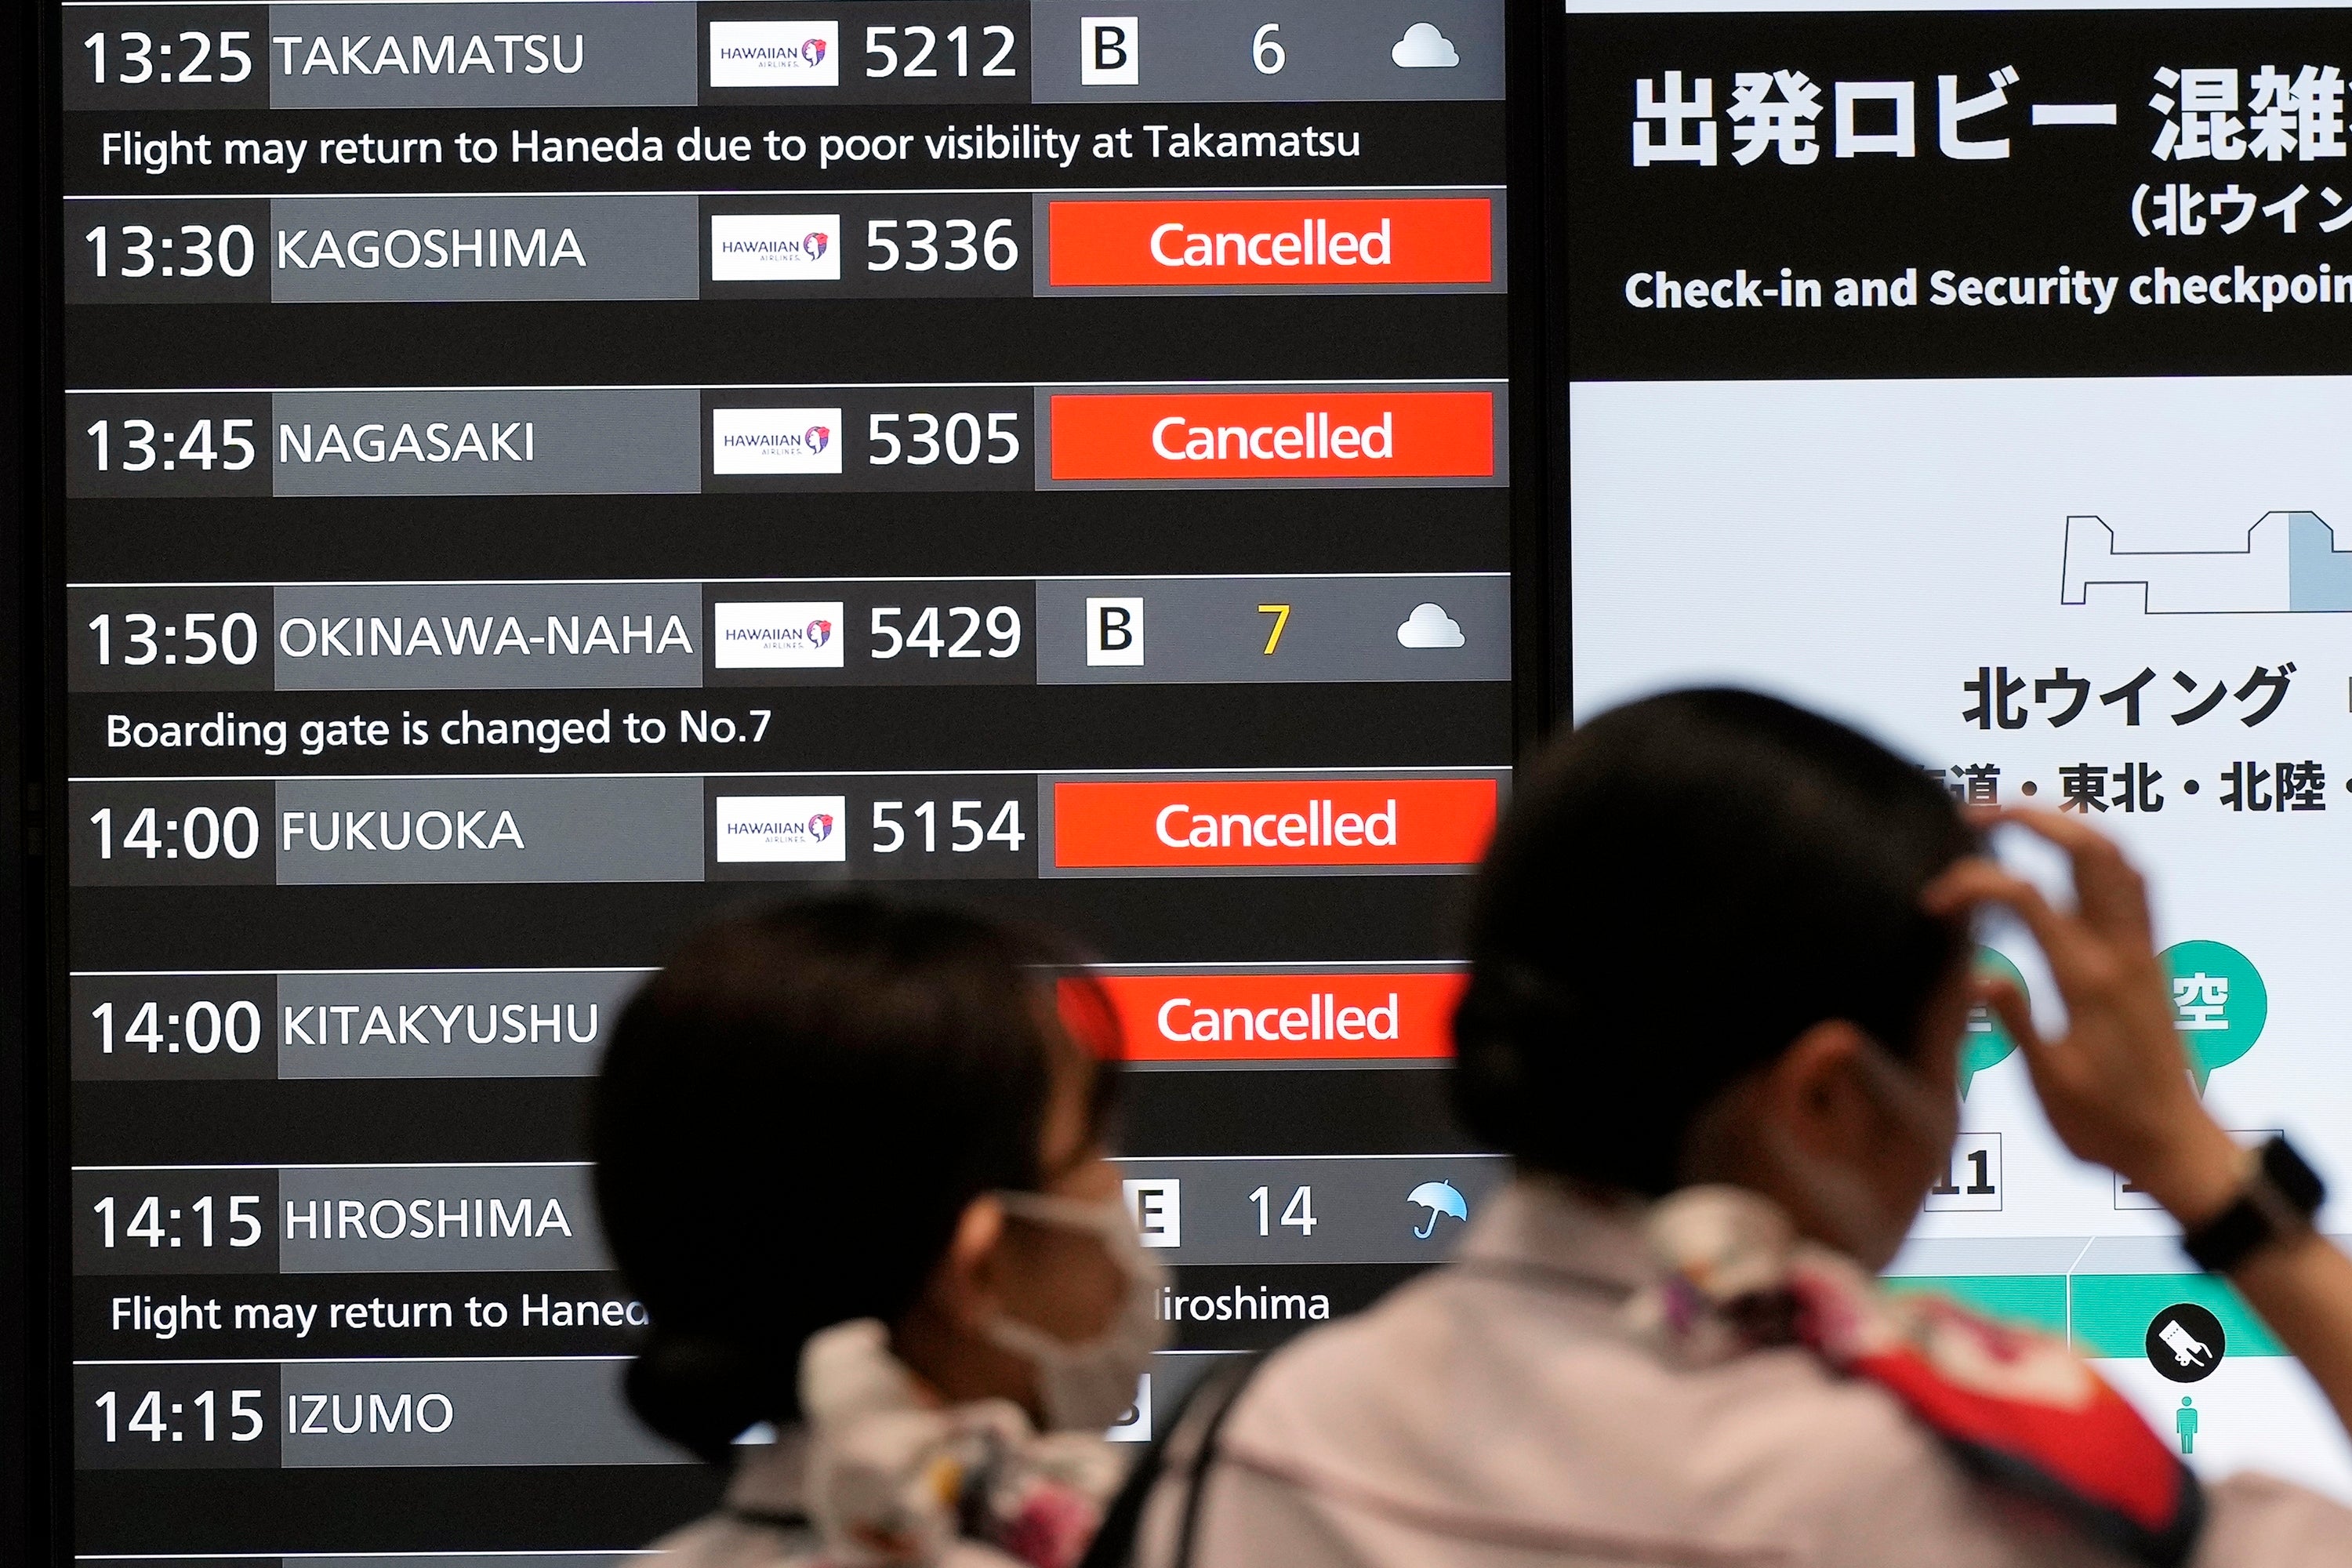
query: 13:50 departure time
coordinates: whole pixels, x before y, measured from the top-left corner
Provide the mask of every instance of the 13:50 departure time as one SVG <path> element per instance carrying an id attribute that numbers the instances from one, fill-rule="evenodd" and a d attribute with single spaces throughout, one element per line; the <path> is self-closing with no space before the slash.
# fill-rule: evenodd
<path id="1" fill-rule="evenodd" d="M 251 664 L 258 653 L 258 626 L 255 616 L 242 611 L 226 613 L 189 611 L 176 626 L 160 626 L 155 615 L 132 611 L 121 616 L 128 647 L 118 662 L 133 667 L 153 664 L 205 666 L 217 658 L 235 667 Z M 85 628 L 96 634 L 97 663 L 102 667 L 115 663 L 112 616 L 102 614 L 88 622 Z M 165 652 L 163 643 L 177 644 L 174 649 Z"/>

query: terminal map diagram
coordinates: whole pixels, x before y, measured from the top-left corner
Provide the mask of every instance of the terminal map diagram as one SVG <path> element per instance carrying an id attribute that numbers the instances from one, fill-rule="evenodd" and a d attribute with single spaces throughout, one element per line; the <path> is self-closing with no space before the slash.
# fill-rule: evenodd
<path id="1" fill-rule="evenodd" d="M 2332 524 L 2308 510 L 2274 510 L 2264 513 L 2248 529 L 2242 541 L 2225 548 L 2190 551 L 2133 551 L 2118 549 L 2115 529 L 2097 515 L 2070 515 L 2065 524 L 2062 604 L 2084 605 L 2090 589 L 2141 590 L 2143 612 L 2148 615 L 2352 612 L 2352 550 L 2338 545 Z"/>

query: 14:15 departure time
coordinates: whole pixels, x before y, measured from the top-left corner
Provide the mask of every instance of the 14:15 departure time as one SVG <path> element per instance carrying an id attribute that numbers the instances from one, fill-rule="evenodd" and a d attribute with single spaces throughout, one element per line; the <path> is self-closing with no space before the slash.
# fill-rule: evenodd
<path id="1" fill-rule="evenodd" d="M 227 1439 L 236 1442 L 252 1442 L 262 1436 L 267 1425 L 260 1412 L 262 1389 L 214 1390 L 206 1388 L 187 1400 L 173 1402 L 169 1410 L 176 1417 L 193 1405 L 202 1426 L 184 1430 L 166 1418 L 162 1390 L 148 1389 L 140 1394 L 118 1433 L 118 1416 L 125 1395 L 110 1389 L 91 1401 L 102 1418 L 103 1441 L 110 1443 L 144 1436 L 150 1442 L 180 1441 L 192 1431 L 202 1443 L 217 1441 L 216 1421 L 226 1394 Z"/>

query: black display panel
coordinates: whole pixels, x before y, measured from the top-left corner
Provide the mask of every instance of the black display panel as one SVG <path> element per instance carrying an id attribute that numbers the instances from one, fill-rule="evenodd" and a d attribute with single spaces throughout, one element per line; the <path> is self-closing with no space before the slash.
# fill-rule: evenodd
<path id="1" fill-rule="evenodd" d="M 605 1030 L 632 988 L 694 924 L 743 900 L 866 883 L 1061 926 L 1096 952 L 1129 1036 L 1128 1201 L 1177 1281 L 1162 1306 L 1177 1331 L 1117 1436 L 1138 1439 L 1213 1361 L 1353 1310 L 1442 1254 L 1504 1173 L 1453 1130 L 1444 1100 L 1461 893 L 1547 700 L 1532 96 L 1532 23 L 1494 0 L 425 4 L 80 5 L 42 11 L 52 142 L 43 537 L 46 1089 L 50 1505 L 33 1524 L 52 1560 L 614 1560 L 709 1507 L 720 1479 L 634 1424 L 618 1387 L 643 1317 L 603 1250 L 585 1181 L 582 1110 Z"/>

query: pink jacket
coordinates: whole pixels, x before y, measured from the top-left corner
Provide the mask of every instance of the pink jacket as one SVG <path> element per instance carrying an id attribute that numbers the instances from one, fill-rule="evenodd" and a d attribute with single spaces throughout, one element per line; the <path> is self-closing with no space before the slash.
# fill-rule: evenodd
<path id="1" fill-rule="evenodd" d="M 1542 1184 L 1523 1180 L 1482 1213 L 1454 1259 L 1360 1316 L 1309 1334 L 1273 1358 L 1248 1385 L 1224 1424 L 1199 1505 L 1193 1568 L 1507 1568 L 1541 1564 L 1809 1568 L 2013 1568 L 2112 1563 L 2117 1560 L 1979 1484 L 1878 1384 L 1837 1375 L 1805 1349 L 1770 1349 L 1697 1370 L 1672 1366 L 1622 1323 L 1619 1304 L 1655 1273 L 1633 1225 Z M 2194 1561 L 2198 1568 L 2315 1568 L 2352 1564 L 2352 1511 L 2285 1482 L 2247 1475 L 2209 1487 L 2210 1521 Z M 1180 1436 L 1143 1521 L 1139 1563 L 1169 1568 L 1192 1468 Z"/>

